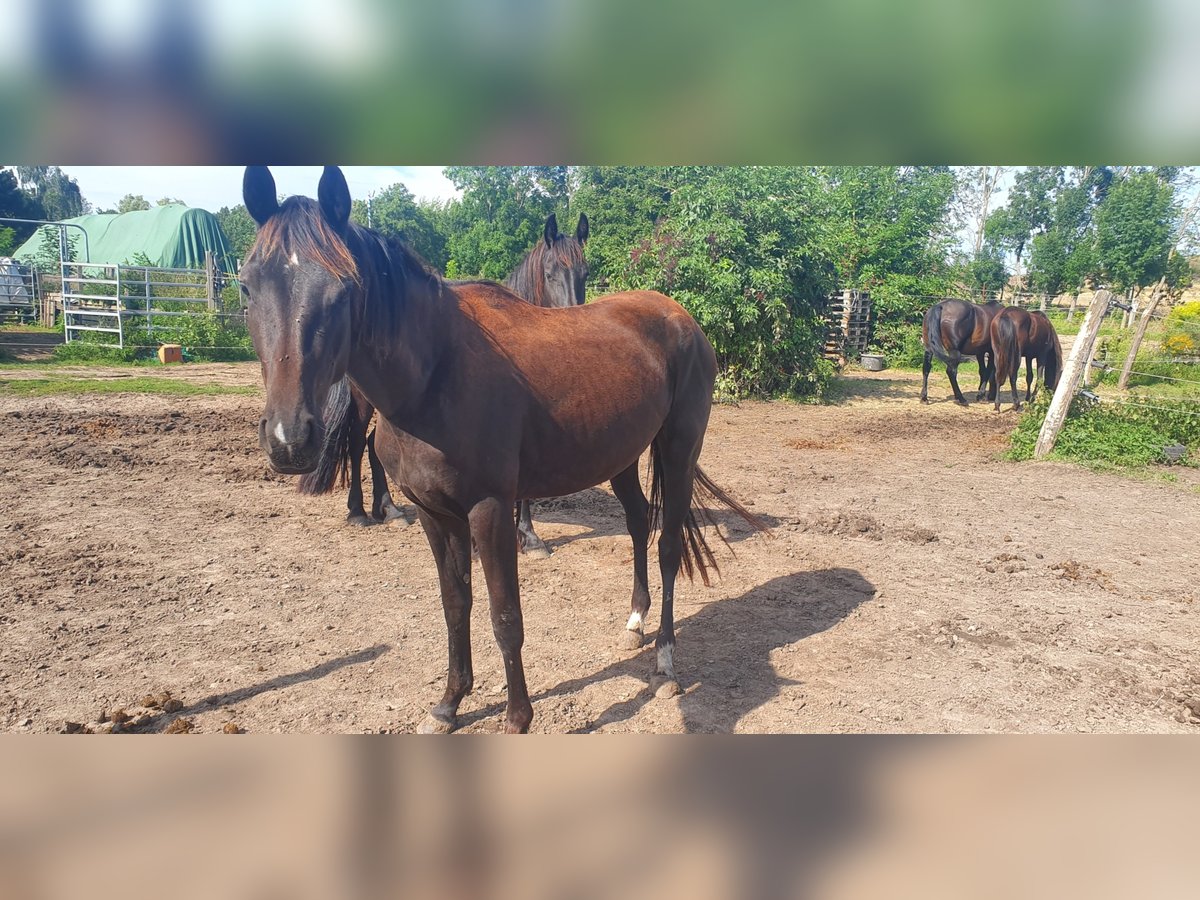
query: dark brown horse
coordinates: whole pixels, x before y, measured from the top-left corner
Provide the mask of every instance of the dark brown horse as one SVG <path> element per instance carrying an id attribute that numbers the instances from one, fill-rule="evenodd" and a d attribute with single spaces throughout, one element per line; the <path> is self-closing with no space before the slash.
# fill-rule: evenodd
<path id="1" fill-rule="evenodd" d="M 375 409 L 358 389 L 347 380 L 346 385 L 332 391 L 324 413 L 325 439 L 317 469 L 298 480 L 297 489 L 301 494 L 314 495 L 330 493 L 339 481 L 349 485 L 347 523 L 363 527 L 375 521 L 409 520 L 391 499 L 381 465 L 375 453 L 373 436 L 367 434 Z M 546 221 L 541 238 L 502 284 L 525 300 L 539 306 L 557 308 L 584 303 L 588 270 L 583 250 L 589 234 L 589 221 L 582 213 L 573 237 L 559 234 L 556 216 L 552 213 Z M 533 530 L 530 500 L 521 499 L 516 510 L 520 550 L 534 557 L 547 557 L 551 552 Z M 369 520 L 364 509 L 361 479 L 361 460 L 365 449 L 369 457 L 373 489 L 372 515 Z"/>
<path id="2" fill-rule="evenodd" d="M 527 731 L 533 716 L 521 659 L 524 631 L 519 595 L 515 499 L 563 496 L 608 480 L 625 510 L 634 550 L 634 582 L 627 640 L 640 646 L 648 606 L 647 543 L 656 525 L 663 592 L 655 662 L 661 691 L 675 692 L 673 594 L 679 567 L 704 579 L 717 563 L 705 539 L 706 502 L 720 501 L 758 529 L 763 524 L 724 493 L 697 466 L 711 406 L 717 358 L 697 323 L 675 301 L 654 292 L 627 292 L 566 309 L 537 308 L 491 282 L 447 282 L 427 268 L 405 245 L 349 222 L 351 196 L 340 169 L 327 167 L 318 187 L 318 202 L 294 196 L 278 204 L 274 181 L 266 167 L 249 167 L 244 178 L 244 203 L 260 229 L 242 272 L 251 333 L 262 364 L 266 398 L 259 429 L 260 444 L 277 470 L 294 475 L 312 471 L 323 443 L 321 412 L 331 387 L 348 375 L 380 413 L 375 446 L 389 476 L 415 505 L 437 565 L 450 643 L 446 691 L 421 730 L 453 730 L 460 701 L 473 687 L 470 634 L 472 538 L 477 546 L 489 594 L 492 626 L 504 662 L 508 693 L 506 730 Z M 638 457 L 649 447 L 652 478 L 649 502 L 638 481 Z"/>
<path id="3" fill-rule="evenodd" d="M 1062 346 L 1058 336 L 1049 318 L 1042 311 L 1032 311 L 1029 344 L 1023 354 L 1026 358 L 1027 393 L 1025 399 L 1030 400 L 1037 394 L 1038 382 L 1034 381 L 1032 366 L 1036 360 L 1038 380 L 1045 382 L 1047 389 L 1052 392 L 1056 389 L 1063 370 Z"/>
<path id="4" fill-rule="evenodd" d="M 1016 306 L 1003 308 L 990 322 L 990 336 L 993 355 L 990 394 L 994 399 L 995 410 L 999 412 L 1001 405 L 1000 387 L 1007 381 L 1011 384 L 1014 409 L 1019 410 L 1021 405 L 1016 386 L 1016 379 L 1024 349 L 1028 345 L 1031 325 L 1030 313 Z"/>
<path id="5" fill-rule="evenodd" d="M 925 350 L 923 365 L 923 383 L 920 398 L 921 402 L 928 402 L 928 380 L 933 358 L 937 357 L 947 365 L 947 372 L 957 404 L 968 405 L 957 382 L 958 365 L 968 356 L 975 356 L 979 365 L 980 382 L 976 400 L 983 400 L 985 388 L 989 381 L 992 362 L 989 326 L 992 319 L 1003 307 L 995 301 L 980 305 L 956 299 L 947 299 L 936 304 L 926 312 L 923 322 L 923 339 Z"/>

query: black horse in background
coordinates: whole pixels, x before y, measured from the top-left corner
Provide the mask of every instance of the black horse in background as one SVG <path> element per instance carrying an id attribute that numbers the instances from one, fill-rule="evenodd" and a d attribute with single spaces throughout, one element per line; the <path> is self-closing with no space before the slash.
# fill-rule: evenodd
<path id="1" fill-rule="evenodd" d="M 302 494 L 315 495 L 330 493 L 337 483 L 349 486 L 347 523 L 360 526 L 396 520 L 410 521 L 391 499 L 384 469 L 375 452 L 373 430 L 367 435 L 375 408 L 347 378 L 331 389 L 324 414 L 328 452 L 323 450 L 318 468 L 300 479 L 296 489 Z M 584 304 L 588 272 L 584 251 L 590 228 L 586 214 L 581 214 L 573 237 L 559 233 L 556 215 L 550 214 L 546 221 L 542 238 L 527 254 L 503 283 L 506 288 L 533 305 L 548 308 L 560 308 Z M 520 550 L 534 557 L 550 556 L 550 551 L 533 530 L 529 500 L 519 500 L 517 511 Z M 365 513 L 360 464 L 365 449 L 372 474 L 373 496 L 371 519 Z"/>
<path id="2" fill-rule="evenodd" d="M 980 383 L 976 399 L 982 400 L 990 380 L 994 364 L 990 336 L 991 321 L 1004 307 L 994 300 L 982 305 L 956 299 L 947 299 L 936 304 L 926 312 L 923 323 L 923 341 L 925 349 L 923 365 L 923 382 L 920 398 L 921 402 L 928 402 L 928 380 L 934 356 L 946 364 L 956 403 L 968 405 L 957 382 L 958 365 L 967 357 L 974 356 L 979 364 Z"/>

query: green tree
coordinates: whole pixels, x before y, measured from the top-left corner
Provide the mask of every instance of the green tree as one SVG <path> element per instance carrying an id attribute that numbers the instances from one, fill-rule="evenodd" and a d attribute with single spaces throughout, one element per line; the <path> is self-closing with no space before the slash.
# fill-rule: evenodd
<path id="1" fill-rule="evenodd" d="M 657 222 L 665 215 L 676 185 L 677 170 L 663 167 L 611 166 L 583 166 L 576 171 L 576 185 L 572 201 L 573 210 L 588 214 L 591 230 L 586 251 L 590 273 L 589 286 L 602 293 L 623 281 L 631 263 L 631 253 L 653 234 Z"/>
<path id="2" fill-rule="evenodd" d="M 164 196 L 156 202 L 156 206 L 177 205 L 182 205 L 186 206 L 187 204 L 178 199 Z"/>
<path id="3" fill-rule="evenodd" d="M 83 197 L 77 182 L 56 166 L 36 166 L 32 167 L 17 167 L 17 173 L 22 184 L 33 197 L 39 214 L 32 217 L 55 221 L 59 221 L 83 215 L 90 210 L 90 205 Z"/>
<path id="4" fill-rule="evenodd" d="M 447 264 L 446 237 L 438 229 L 434 219 L 429 213 L 429 208 L 417 203 L 413 195 L 405 185 L 398 182 L 373 195 L 368 201 L 355 200 L 352 205 L 352 218 L 361 225 L 368 225 L 368 209 L 371 227 L 385 235 L 402 239 L 429 263 L 442 271 Z"/>
<path id="5" fill-rule="evenodd" d="M 15 246 L 15 232 L 12 228 L 4 226 L 0 226 L 0 256 L 10 256 Z"/>
<path id="6" fill-rule="evenodd" d="M 1141 288 L 1159 279 L 1165 272 L 1167 260 L 1172 244 L 1172 225 L 1176 212 L 1173 185 L 1161 179 L 1153 170 L 1140 170 L 1115 180 L 1095 212 L 1095 244 L 1096 260 L 1102 274 L 1116 290 L 1123 291 L 1131 287 Z"/>
<path id="7" fill-rule="evenodd" d="M 152 206 L 142 195 L 126 194 L 119 202 L 117 208 L 117 213 L 122 214 L 128 212 L 149 210 Z"/>
<path id="8" fill-rule="evenodd" d="M 239 204 L 234 207 L 222 207 L 215 215 L 221 228 L 225 235 L 236 258 L 244 259 L 253 245 L 256 235 L 256 225 L 243 204 Z"/>
<path id="9" fill-rule="evenodd" d="M 541 237 L 546 217 L 556 210 L 557 197 L 548 190 L 555 187 L 544 183 L 545 173 L 538 170 L 545 167 L 513 166 L 452 166 L 445 169 L 445 175 L 462 193 L 461 199 L 447 210 L 446 223 L 448 229 L 446 273 L 452 277 L 477 276 L 500 280 L 512 271 L 535 241 Z"/>
<path id="10" fill-rule="evenodd" d="M 0 168 L 0 217 L 31 219 L 41 218 L 41 212 L 31 196 L 20 188 L 14 172 L 8 169 Z M 14 224 L 10 225 L 14 235 L 12 240 L 14 248 L 29 238 L 37 226 L 30 224 Z"/>
<path id="11" fill-rule="evenodd" d="M 680 182 L 651 236 L 631 253 L 631 268 L 617 286 L 657 289 L 675 298 L 696 318 L 716 350 L 725 389 L 740 394 L 809 394 L 819 392 L 829 367 L 820 356 L 824 330 L 818 312 L 834 282 L 834 267 L 820 250 L 816 218 L 812 214 L 821 188 L 810 171 L 788 167 L 718 167 L 675 171 Z"/>

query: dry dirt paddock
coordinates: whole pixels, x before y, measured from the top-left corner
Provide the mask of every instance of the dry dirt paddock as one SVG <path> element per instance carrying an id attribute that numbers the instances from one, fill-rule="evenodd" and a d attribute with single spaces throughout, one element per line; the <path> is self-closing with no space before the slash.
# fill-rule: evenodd
<path id="1" fill-rule="evenodd" d="M 605 487 L 536 505 L 535 524 L 555 555 L 521 564 L 526 666 L 538 731 L 767 732 L 1195 732 L 1200 710 L 1200 498 L 1191 469 L 1172 482 L 1095 473 L 1064 464 L 1016 464 L 999 459 L 1014 415 L 952 405 L 944 375 L 934 379 L 935 404 L 920 406 L 914 376 L 886 372 L 846 380 L 840 405 L 748 404 L 715 407 L 702 461 L 708 473 L 775 526 L 773 537 L 750 535 L 731 523 L 731 552 L 719 549 L 723 578 L 711 589 L 683 582 L 677 602 L 679 698 L 657 698 L 649 687 L 653 650 L 624 651 L 617 642 L 628 614 L 631 552 L 620 507 Z M 248 732 L 412 731 L 441 693 L 445 669 L 445 634 L 432 559 L 419 526 L 354 529 L 344 526 L 344 495 L 301 499 L 288 479 L 270 473 L 254 438 L 260 400 L 256 395 L 183 396 L 120 395 L 0 400 L 0 729 L 53 733 L 122 708 L 136 719 L 123 730 L 162 731 L 184 718 L 199 732 L 219 732 L 230 721 Z M 477 569 L 473 628 L 476 689 L 462 705 L 462 731 L 493 732 L 500 728 L 505 685 Z M 161 374 L 231 384 L 257 384 L 256 365 L 190 367 Z M 139 705 L 166 692 L 182 707 L 165 712 Z"/>

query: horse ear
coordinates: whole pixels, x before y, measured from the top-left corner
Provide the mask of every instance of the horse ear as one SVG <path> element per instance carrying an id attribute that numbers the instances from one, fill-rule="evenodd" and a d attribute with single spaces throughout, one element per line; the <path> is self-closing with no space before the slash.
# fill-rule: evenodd
<path id="1" fill-rule="evenodd" d="M 342 231 L 348 224 L 351 211 L 351 195 L 344 175 L 338 166 L 326 166 L 319 183 L 318 192 L 318 200 L 324 218 L 335 230 Z"/>
<path id="2" fill-rule="evenodd" d="M 551 213 L 547 218 L 544 230 L 544 239 L 548 247 L 552 246 L 559 232 L 555 213 Z"/>
<path id="3" fill-rule="evenodd" d="M 588 238 L 590 228 L 588 219 L 585 213 L 581 213 L 577 226 L 576 233 L 576 238 L 581 244 L 585 244 Z"/>
<path id="4" fill-rule="evenodd" d="M 248 166 L 245 171 L 243 182 L 243 198 L 247 211 L 258 226 L 264 225 L 279 209 L 275 183 L 267 166 Z"/>

